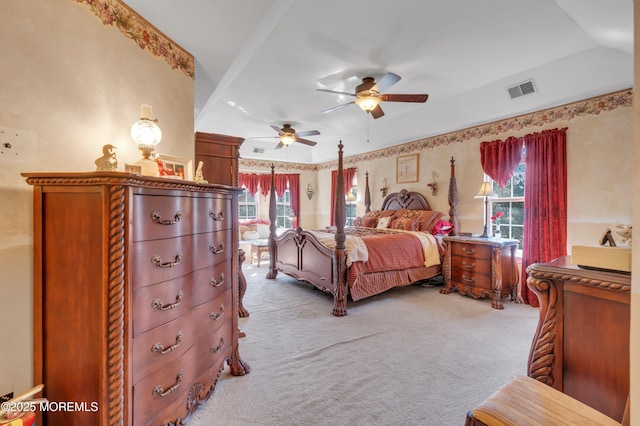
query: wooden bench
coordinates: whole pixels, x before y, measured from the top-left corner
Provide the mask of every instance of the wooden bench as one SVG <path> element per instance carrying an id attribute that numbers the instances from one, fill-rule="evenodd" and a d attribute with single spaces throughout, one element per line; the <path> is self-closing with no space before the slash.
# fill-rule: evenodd
<path id="1" fill-rule="evenodd" d="M 589 406 L 547 385 L 527 376 L 516 376 L 473 410 L 468 412 L 465 424 L 467 426 L 545 425 L 554 426 L 562 425 L 591 426 L 620 426 L 620 423 Z M 625 413 L 622 424 L 626 422 L 627 413 Z"/>

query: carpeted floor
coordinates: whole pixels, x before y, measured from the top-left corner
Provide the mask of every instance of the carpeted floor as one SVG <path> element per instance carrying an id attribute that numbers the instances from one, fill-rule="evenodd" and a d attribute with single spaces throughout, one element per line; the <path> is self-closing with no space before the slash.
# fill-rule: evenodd
<path id="1" fill-rule="evenodd" d="M 530 345 L 538 320 L 538 309 L 505 301 L 505 310 L 493 310 L 488 299 L 477 300 L 455 293 L 444 295 L 439 293 L 440 285 L 416 285 L 394 289 L 381 295 L 348 304 L 348 316 L 335 318 L 332 314 L 332 297 L 281 274 L 275 281 L 265 279 L 267 264 L 260 267 L 245 265 L 248 288 L 243 301 L 251 316 L 240 320 L 241 329 L 248 335 L 240 340 L 240 356 L 251 368 L 251 373 L 241 377 L 231 376 L 227 367 L 223 372 L 211 399 L 194 414 L 188 424 L 196 426 L 227 425 L 463 425 L 466 413 L 516 374 L 525 374 Z"/>

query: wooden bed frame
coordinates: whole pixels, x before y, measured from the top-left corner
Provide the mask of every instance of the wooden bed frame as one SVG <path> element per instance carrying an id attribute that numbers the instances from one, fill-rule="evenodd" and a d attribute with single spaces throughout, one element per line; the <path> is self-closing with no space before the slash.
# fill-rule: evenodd
<path id="1" fill-rule="evenodd" d="M 345 247 L 346 234 L 344 230 L 346 221 L 346 209 L 344 191 L 342 142 L 340 142 L 338 156 L 338 173 L 335 204 L 336 242 L 334 249 L 328 248 L 319 241 L 313 234 L 301 228 L 287 230 L 280 236 L 276 236 L 276 191 L 270 191 L 270 206 L 269 210 L 270 232 L 268 243 L 270 255 L 269 267 L 267 279 L 275 279 L 279 271 L 300 281 L 312 284 L 321 290 L 332 294 L 334 298 L 333 315 L 344 316 L 347 312 L 346 308 L 348 293 L 346 252 Z M 432 210 L 425 197 L 417 192 L 403 190 L 389 195 L 383 201 L 381 210 L 397 210 L 403 208 L 421 210 Z M 457 233 L 457 206 L 458 198 L 454 172 L 455 160 L 451 158 L 451 176 L 448 199 L 450 207 L 449 220 L 454 226 L 454 232 Z M 367 174 L 364 200 L 366 212 L 370 212 L 370 193 Z M 275 188 L 275 171 L 272 165 L 271 188 Z M 433 276 L 439 275 L 441 268 L 437 268 Z"/>

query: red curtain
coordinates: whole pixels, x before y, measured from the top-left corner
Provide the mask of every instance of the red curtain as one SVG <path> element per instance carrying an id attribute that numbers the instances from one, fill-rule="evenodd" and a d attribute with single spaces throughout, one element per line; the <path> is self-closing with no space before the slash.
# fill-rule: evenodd
<path id="1" fill-rule="evenodd" d="M 331 177 L 331 199 L 332 201 L 330 215 L 330 225 L 335 225 L 335 210 L 336 190 L 338 174 L 338 170 L 333 170 Z M 345 194 L 344 193 L 345 197 L 353 187 L 353 180 L 356 173 L 356 168 L 346 168 L 348 169 L 343 169 L 343 173 Z"/>
<path id="2" fill-rule="evenodd" d="M 251 174 L 239 173 L 239 186 L 245 186 L 247 190 L 251 195 L 255 195 L 257 191 L 260 180 L 260 175 L 255 174 Z"/>
<path id="3" fill-rule="evenodd" d="M 526 285 L 526 267 L 531 264 L 541 262 L 547 262 L 567 254 L 567 173 L 566 150 L 566 129 L 555 129 L 527 135 L 523 138 L 526 153 L 524 223 L 524 240 L 522 266 L 522 297 L 525 303 L 529 303 L 533 306 L 540 306 L 537 297 Z"/>
<path id="4" fill-rule="evenodd" d="M 299 220 L 300 202 L 300 178 L 299 174 L 288 174 L 287 177 L 289 186 L 290 196 L 290 206 L 296 218 L 293 221 L 292 227 L 296 228 L 300 222 Z"/>
<path id="5" fill-rule="evenodd" d="M 522 156 L 522 147 L 523 143 L 521 138 L 510 137 L 505 141 L 497 140 L 490 142 L 484 142 L 480 143 L 481 162 L 484 172 L 502 188 L 512 177 L 514 172 L 521 160 Z"/>
<path id="6" fill-rule="evenodd" d="M 261 194 L 265 197 L 269 194 L 271 187 L 271 174 L 260 174 L 259 176 L 260 190 Z"/>

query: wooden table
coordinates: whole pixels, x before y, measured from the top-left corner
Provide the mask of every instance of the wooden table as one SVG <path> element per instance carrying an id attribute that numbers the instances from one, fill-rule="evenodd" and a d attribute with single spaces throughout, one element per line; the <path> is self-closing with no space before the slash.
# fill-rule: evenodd
<path id="1" fill-rule="evenodd" d="M 254 255 L 257 260 L 257 266 L 260 267 L 260 263 L 261 259 L 263 253 L 269 253 L 268 240 L 257 240 L 251 243 L 251 256 L 250 263 L 253 264 Z"/>
<path id="2" fill-rule="evenodd" d="M 445 249 L 445 254 L 443 262 L 443 275 L 445 279 L 445 286 L 440 292 L 447 295 L 455 288 L 462 294 L 477 298 L 490 297 L 492 307 L 496 309 L 503 309 L 502 297 L 510 296 L 511 300 L 516 300 L 518 292 L 519 273 L 516 255 L 519 240 L 510 239 L 452 236 L 442 238 Z"/>

